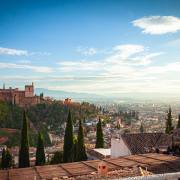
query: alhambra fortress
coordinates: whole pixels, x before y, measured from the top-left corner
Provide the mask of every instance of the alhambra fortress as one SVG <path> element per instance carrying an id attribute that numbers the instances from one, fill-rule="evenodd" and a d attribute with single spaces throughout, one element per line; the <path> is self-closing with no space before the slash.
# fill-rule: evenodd
<path id="1" fill-rule="evenodd" d="M 33 83 L 30 85 L 25 85 L 25 90 L 19 90 L 18 88 L 12 89 L 14 88 L 9 87 L 9 89 L 6 89 L 4 84 L 3 86 L 3 89 L 0 89 L 0 100 L 14 104 L 15 104 L 21 107 L 26 107 L 40 103 L 40 96 L 38 96 L 34 95 L 34 85 Z"/>

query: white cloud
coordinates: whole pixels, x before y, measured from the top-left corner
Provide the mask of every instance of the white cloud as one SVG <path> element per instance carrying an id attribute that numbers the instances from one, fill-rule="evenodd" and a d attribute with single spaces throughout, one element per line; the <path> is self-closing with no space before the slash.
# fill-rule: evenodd
<path id="1" fill-rule="evenodd" d="M 111 76 L 120 76 L 126 78 L 132 77 L 136 77 L 136 76 L 141 73 L 138 71 L 139 66 L 146 66 L 150 64 L 154 58 L 162 54 L 162 52 L 150 53 L 148 52 L 144 46 L 135 44 L 129 44 L 125 45 L 119 45 L 112 48 L 112 53 L 103 59 L 96 61 L 80 60 L 82 61 L 62 61 L 58 63 L 60 66 L 59 68 L 61 72 L 72 73 L 72 74 L 83 73 L 94 75 L 95 71 L 98 75 Z"/>
<path id="2" fill-rule="evenodd" d="M 36 52 L 31 52 L 27 55 L 35 56 L 33 55 L 42 56 L 50 56 L 52 54 L 48 52 L 42 52 L 38 51 Z"/>
<path id="3" fill-rule="evenodd" d="M 32 62 L 29 60 L 20 60 L 18 61 L 17 62 L 17 63 L 24 64 L 30 64 Z"/>
<path id="4" fill-rule="evenodd" d="M 155 34 L 157 35 L 169 33 L 174 33 L 180 30 L 180 18 L 172 16 L 148 16 L 150 17 L 145 17 L 135 20 L 132 22 L 134 26 L 138 27 L 142 29 L 143 29 L 143 33 L 155 35 Z"/>
<path id="5" fill-rule="evenodd" d="M 4 63 L 0 62 L 0 69 L 28 69 L 32 70 L 36 72 L 45 73 L 51 73 L 53 71 L 52 68 L 43 66 L 36 66 L 24 64 L 7 63 Z"/>
<path id="6" fill-rule="evenodd" d="M 28 54 L 29 53 L 25 50 L 23 50 L 13 49 L 0 47 L 0 55 L 4 55 L 19 56 L 27 56 Z"/>
<path id="7" fill-rule="evenodd" d="M 81 54 L 85 56 L 91 56 L 97 54 L 97 49 L 96 49 L 92 47 L 78 47 L 76 51 Z"/>
<path id="8" fill-rule="evenodd" d="M 140 45 L 131 44 L 127 44 L 125 45 L 119 45 L 114 47 L 113 50 L 117 52 L 118 52 L 118 53 L 122 58 L 126 58 L 130 57 L 130 56 L 144 51 L 144 46 Z"/>
<path id="9" fill-rule="evenodd" d="M 4 55 L 17 56 L 35 56 L 33 55 L 40 56 L 48 56 L 52 54 L 48 52 L 39 52 L 41 51 L 33 52 L 29 52 L 26 50 L 15 49 L 9 48 L 0 47 L 0 55 Z"/>
<path id="10" fill-rule="evenodd" d="M 97 71 L 100 67 L 101 63 L 96 61 L 90 61 L 92 62 L 84 61 L 65 61 L 57 63 L 60 65 L 59 69 L 64 72 L 68 72 L 83 71 Z"/>

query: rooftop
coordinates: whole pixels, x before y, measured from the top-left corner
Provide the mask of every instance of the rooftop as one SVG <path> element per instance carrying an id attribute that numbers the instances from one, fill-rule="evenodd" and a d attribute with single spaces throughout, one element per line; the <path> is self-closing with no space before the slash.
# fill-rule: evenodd
<path id="1" fill-rule="evenodd" d="M 152 152 L 152 149 L 155 148 L 159 149 L 163 147 L 164 148 L 166 148 L 172 144 L 172 136 L 162 133 L 137 133 L 135 134 L 124 134 L 121 136 L 124 141 L 130 150 L 132 154 L 140 154 Z"/>
<path id="2" fill-rule="evenodd" d="M 0 171 L 0 179 L 16 180 L 30 180 L 37 179 L 35 180 L 44 179 L 62 179 L 66 178 L 75 179 L 75 178 L 82 179 L 98 179 L 97 171 L 97 167 L 101 160 L 90 160 L 92 161 L 87 161 L 70 163 L 54 165 L 39 166 L 27 168 L 19 169 L 13 169 Z M 114 177 L 118 178 L 123 177 L 138 176 L 141 174 L 136 170 L 139 166 L 143 169 L 147 168 L 147 172 L 150 174 L 171 173 L 178 172 L 180 171 L 180 157 L 177 157 L 163 154 L 159 154 L 151 153 L 152 154 L 135 155 L 117 158 L 102 159 L 102 161 L 106 162 L 109 169 L 108 177 Z"/>

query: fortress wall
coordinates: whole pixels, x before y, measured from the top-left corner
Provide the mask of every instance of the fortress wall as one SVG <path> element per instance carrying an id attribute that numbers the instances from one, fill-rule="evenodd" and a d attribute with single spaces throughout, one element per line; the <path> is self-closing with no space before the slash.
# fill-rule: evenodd
<path id="1" fill-rule="evenodd" d="M 10 103 L 19 105 L 21 107 L 25 107 L 33 105 L 35 105 L 41 102 L 39 96 L 34 96 L 34 86 L 33 84 L 31 85 L 26 85 L 25 87 L 25 91 L 19 90 L 17 89 L 19 88 L 11 89 L 13 88 L 7 89 L 0 89 L 0 100 L 7 102 L 11 102 Z"/>

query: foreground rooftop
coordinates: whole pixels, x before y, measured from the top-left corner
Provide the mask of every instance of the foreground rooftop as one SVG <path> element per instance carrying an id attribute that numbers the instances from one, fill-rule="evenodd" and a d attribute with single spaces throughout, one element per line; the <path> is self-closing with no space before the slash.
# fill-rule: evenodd
<path id="1" fill-rule="evenodd" d="M 102 161 L 106 162 L 109 169 L 108 177 L 114 178 L 140 176 L 142 175 L 142 171 L 138 171 L 140 166 L 144 173 L 144 175 L 156 174 L 167 173 L 173 173 L 180 172 L 180 157 L 178 157 L 162 154 L 158 154 L 153 153 L 149 154 L 145 154 L 126 156 L 127 157 L 113 158 L 103 159 Z M 47 180 L 54 179 L 83 179 L 100 179 L 97 173 L 97 169 L 98 165 L 101 161 L 102 160 L 90 160 L 92 161 L 87 161 L 71 163 L 62 164 L 54 165 L 39 166 L 27 168 L 20 169 L 0 170 L 0 180 L 30 180 L 49 179 Z"/>

